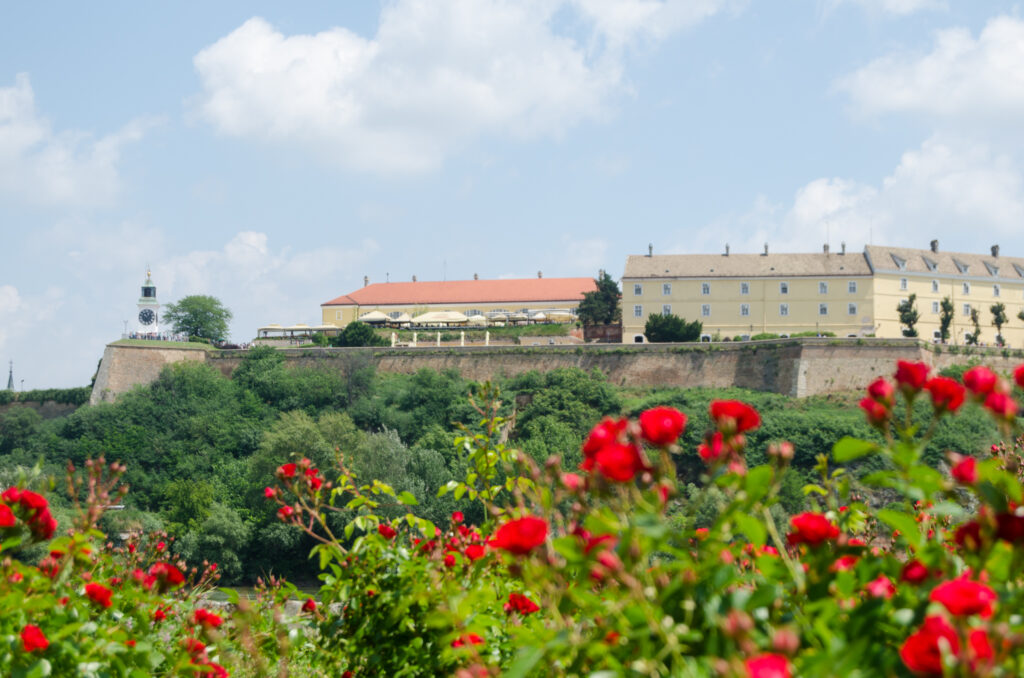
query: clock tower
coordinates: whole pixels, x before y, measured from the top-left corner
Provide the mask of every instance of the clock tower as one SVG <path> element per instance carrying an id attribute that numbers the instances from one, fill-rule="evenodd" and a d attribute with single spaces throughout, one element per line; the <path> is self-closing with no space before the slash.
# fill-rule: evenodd
<path id="1" fill-rule="evenodd" d="M 156 294 L 156 288 L 151 279 L 151 271 L 147 269 L 147 279 L 141 289 L 141 296 L 138 301 L 138 334 L 159 334 L 159 314 L 160 306 Z"/>

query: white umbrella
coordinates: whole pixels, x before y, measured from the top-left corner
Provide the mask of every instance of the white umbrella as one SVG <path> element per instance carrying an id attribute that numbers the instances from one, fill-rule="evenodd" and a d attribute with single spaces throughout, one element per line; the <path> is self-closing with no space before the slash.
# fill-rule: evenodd
<path id="1" fill-rule="evenodd" d="M 387 322 L 391 320 L 390 317 L 379 311 L 375 310 L 362 315 L 358 319 L 359 321 L 367 323 L 374 323 Z"/>
<path id="2" fill-rule="evenodd" d="M 487 322 L 487 318 L 482 315 L 474 315 L 467 318 L 469 324 L 474 325 L 485 325 Z"/>

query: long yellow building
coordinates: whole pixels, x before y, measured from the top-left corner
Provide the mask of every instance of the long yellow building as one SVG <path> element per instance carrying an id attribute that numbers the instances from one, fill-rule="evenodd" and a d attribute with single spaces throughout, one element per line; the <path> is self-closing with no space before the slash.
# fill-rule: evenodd
<path id="1" fill-rule="evenodd" d="M 648 255 L 629 256 L 622 280 L 623 343 L 644 342 L 644 326 L 652 313 L 672 313 L 686 319 L 703 321 L 704 340 L 771 333 L 787 336 L 798 333 L 831 333 L 843 337 L 902 337 L 897 306 L 914 293 L 920 318 L 916 328 L 921 339 L 939 340 L 941 302 L 948 297 L 954 309 L 948 342 L 964 345 L 967 335 L 975 332 L 970 310 L 978 310 L 980 344 L 996 345 L 996 333 L 991 306 L 1004 303 L 1007 320 L 1001 332 L 1007 346 L 1024 347 L 1024 323 L 1017 316 L 1024 308 L 1024 259 L 1001 257 L 996 245 L 989 256 L 940 252 L 937 240 L 926 250 L 868 245 L 862 253 L 830 252 L 827 245 L 821 253 L 778 253 L 738 254 Z"/>

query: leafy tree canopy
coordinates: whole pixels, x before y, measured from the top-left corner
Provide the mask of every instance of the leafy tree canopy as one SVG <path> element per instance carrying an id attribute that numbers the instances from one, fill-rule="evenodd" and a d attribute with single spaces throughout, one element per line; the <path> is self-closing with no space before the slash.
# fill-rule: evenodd
<path id="1" fill-rule="evenodd" d="M 915 326 L 919 320 L 920 315 L 915 306 L 916 294 L 911 294 L 907 299 L 900 302 L 897 308 L 900 324 L 906 327 L 902 331 L 904 337 L 917 337 L 918 333 Z"/>
<path id="2" fill-rule="evenodd" d="M 369 324 L 358 321 L 354 321 L 346 326 L 343 331 L 331 340 L 332 346 L 345 347 L 376 346 L 383 346 L 388 344 L 387 340 L 376 333 Z"/>
<path id="3" fill-rule="evenodd" d="M 702 323 L 698 320 L 689 323 L 684 319 L 673 314 L 651 314 L 646 322 L 644 334 L 651 343 L 676 342 L 686 342 L 699 341 L 702 330 Z"/>
<path id="4" fill-rule="evenodd" d="M 192 295 L 183 298 L 176 303 L 167 303 L 164 313 L 164 320 L 172 325 L 175 331 L 215 341 L 227 340 L 228 334 L 228 323 L 233 317 L 232 312 L 228 309 L 215 297 L 204 295 Z"/>
<path id="5" fill-rule="evenodd" d="M 586 293 L 578 308 L 578 316 L 584 325 L 592 325 L 613 324 L 621 321 L 620 292 L 618 285 L 607 272 L 602 271 L 595 280 L 597 289 Z"/>

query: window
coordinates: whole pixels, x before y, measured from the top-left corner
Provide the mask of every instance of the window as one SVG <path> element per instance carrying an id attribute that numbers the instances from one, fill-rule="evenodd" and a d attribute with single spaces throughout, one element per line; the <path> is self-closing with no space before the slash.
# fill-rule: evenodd
<path id="1" fill-rule="evenodd" d="M 336 318 L 337 320 L 341 320 L 342 318 L 342 310 L 341 312 L 340 310 L 336 312 Z"/>
<path id="2" fill-rule="evenodd" d="M 931 289 L 933 293 L 938 293 L 939 291 L 939 282 L 936 280 L 932 280 L 931 283 Z"/>
<path id="3" fill-rule="evenodd" d="M 940 302 L 936 301 L 932 301 L 932 313 L 937 315 L 940 311 Z"/>
<path id="4" fill-rule="evenodd" d="M 701 307 L 701 313 L 702 317 L 710 317 L 711 313 L 711 308 L 710 304 L 703 304 Z"/>
<path id="5" fill-rule="evenodd" d="M 962 286 L 963 294 L 967 295 L 970 294 L 971 287 L 969 282 L 963 282 Z"/>
<path id="6" fill-rule="evenodd" d="M 908 280 L 905 278 L 901 278 L 900 281 L 900 290 L 907 290 L 908 288 Z"/>
<path id="7" fill-rule="evenodd" d="M 970 316 L 971 308 L 970 304 L 963 304 L 962 315 L 965 316 Z"/>
<path id="8" fill-rule="evenodd" d="M 993 285 L 993 296 L 995 297 L 999 297 L 1000 295 L 1001 290 L 1000 289 L 1000 285 L 996 284 L 997 285 Z"/>
<path id="9" fill-rule="evenodd" d="M 662 315 L 666 316 L 671 314 L 672 312 L 672 306 L 669 304 L 664 304 L 662 307 Z"/>
<path id="10" fill-rule="evenodd" d="M 853 294 L 857 293 L 857 282 L 855 281 L 848 281 L 848 293 Z"/>
<path id="11" fill-rule="evenodd" d="M 819 314 L 820 316 L 824 316 L 828 315 L 828 304 L 826 303 L 819 303 Z"/>
<path id="12" fill-rule="evenodd" d="M 740 285 L 740 294 L 743 295 L 748 295 L 749 293 L 749 283 L 747 282 L 741 282 Z"/>
<path id="13" fill-rule="evenodd" d="M 704 282 L 706 283 L 701 283 L 701 294 L 707 296 L 705 295 L 710 295 L 710 283 Z"/>
<path id="14" fill-rule="evenodd" d="M 780 294 L 783 295 L 788 295 L 789 289 L 789 287 L 788 282 L 781 282 L 779 283 L 780 289 Z"/>
<path id="15" fill-rule="evenodd" d="M 828 294 L 828 283 L 824 281 L 819 281 L 819 294 Z"/>
<path id="16" fill-rule="evenodd" d="M 779 305 L 779 316 L 788 316 L 789 312 L 789 308 L 788 304 L 784 303 Z"/>
<path id="17" fill-rule="evenodd" d="M 643 291 L 642 286 L 642 284 L 636 283 L 635 283 L 633 288 L 634 292 L 634 296 L 642 296 Z"/>
<path id="18" fill-rule="evenodd" d="M 642 317 L 642 305 L 636 304 L 638 305 L 634 305 L 633 309 L 634 317 L 638 318 Z"/>
<path id="19" fill-rule="evenodd" d="M 856 316 L 857 314 L 857 304 L 855 303 L 849 303 L 848 306 L 848 315 L 852 316 Z"/>
<path id="20" fill-rule="evenodd" d="M 671 283 L 663 283 L 662 290 L 663 296 L 667 296 L 671 295 L 672 287 Z"/>
<path id="21" fill-rule="evenodd" d="M 393 320 L 397 320 L 402 314 L 402 311 L 394 311 L 388 313 L 387 316 Z M 465 314 L 468 316 L 479 315 L 479 311 L 474 310 L 471 310 Z"/>
<path id="22" fill-rule="evenodd" d="M 750 308 L 749 304 L 741 304 L 740 309 L 740 316 L 750 316 Z"/>

